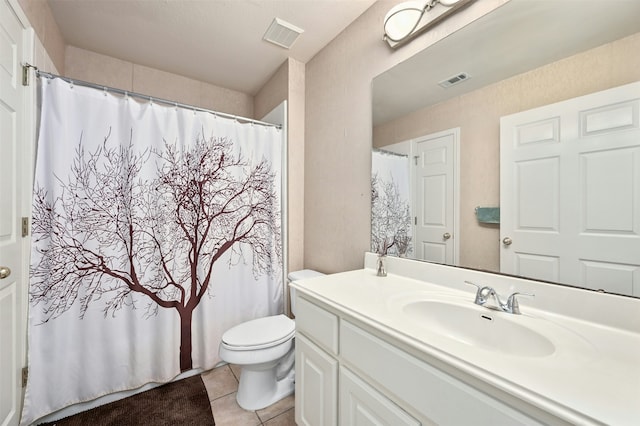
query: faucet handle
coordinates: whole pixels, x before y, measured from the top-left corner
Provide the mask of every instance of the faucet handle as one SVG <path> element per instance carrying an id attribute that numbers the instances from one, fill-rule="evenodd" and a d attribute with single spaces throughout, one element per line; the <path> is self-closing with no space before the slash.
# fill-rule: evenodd
<path id="1" fill-rule="evenodd" d="M 523 296 L 535 297 L 535 295 L 531 293 L 525 293 L 515 292 L 509 296 L 507 302 L 507 311 L 513 314 L 521 314 L 517 297 L 518 296 L 522 295 Z"/>
<path id="2" fill-rule="evenodd" d="M 476 287 L 478 292 L 483 288 L 483 287 L 473 282 L 469 281 L 464 281 L 465 284 L 472 285 Z"/>
<path id="3" fill-rule="evenodd" d="M 465 284 L 473 285 L 477 288 L 476 293 L 475 299 L 474 303 L 481 305 L 485 302 L 484 298 L 482 294 L 482 291 L 485 287 L 479 285 L 473 282 L 469 281 L 464 281 Z"/>

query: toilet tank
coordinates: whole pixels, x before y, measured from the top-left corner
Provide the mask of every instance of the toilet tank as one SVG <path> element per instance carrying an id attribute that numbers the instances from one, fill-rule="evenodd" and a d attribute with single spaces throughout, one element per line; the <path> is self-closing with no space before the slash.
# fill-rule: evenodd
<path id="1" fill-rule="evenodd" d="M 288 278 L 289 284 L 294 281 L 296 281 L 311 278 L 326 275 L 322 273 L 314 270 L 307 269 L 291 272 L 288 274 Z M 291 313 L 295 315 L 295 289 L 289 286 L 288 285 L 290 295 L 291 307 Z"/>

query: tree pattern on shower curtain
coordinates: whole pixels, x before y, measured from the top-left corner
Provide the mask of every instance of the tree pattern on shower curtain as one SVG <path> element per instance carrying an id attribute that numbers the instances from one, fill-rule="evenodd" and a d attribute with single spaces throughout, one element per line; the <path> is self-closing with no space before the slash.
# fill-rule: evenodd
<path id="1" fill-rule="evenodd" d="M 275 176 L 268 161 L 264 159 L 253 166 L 239 153 L 234 153 L 231 138 L 198 137 L 195 143 L 181 150 L 166 141 L 162 149 L 147 149 L 138 153 L 130 140 L 128 144 L 111 144 L 108 134 L 99 148 L 85 153 L 81 137 L 68 178 L 57 177 L 62 188 L 60 195 L 53 197 L 39 185 L 35 189 L 33 219 L 33 242 L 41 257 L 31 270 L 32 280 L 30 292 L 32 307 L 42 305 L 45 321 L 54 320 L 76 304 L 80 304 L 82 317 L 91 303 L 102 302 L 104 316 L 116 314 L 118 310 L 144 308 L 147 315 L 153 316 L 161 309 L 173 309 L 180 316 L 180 368 L 182 372 L 192 368 L 192 316 L 199 303 L 211 291 L 213 267 L 225 253 L 231 253 L 230 261 L 252 263 L 255 274 L 273 273 L 273 265 L 279 264 L 281 253 L 279 201 L 274 188 Z M 157 174 L 151 177 L 141 171 L 151 163 Z"/>
<path id="2" fill-rule="evenodd" d="M 381 178 L 377 173 L 373 173 L 371 180 L 371 203 L 372 207 L 371 230 L 371 250 L 382 255 L 395 255 L 405 257 L 412 252 L 411 221 L 410 206 L 408 201 L 404 200 L 398 186 L 392 176 L 387 180 Z"/>

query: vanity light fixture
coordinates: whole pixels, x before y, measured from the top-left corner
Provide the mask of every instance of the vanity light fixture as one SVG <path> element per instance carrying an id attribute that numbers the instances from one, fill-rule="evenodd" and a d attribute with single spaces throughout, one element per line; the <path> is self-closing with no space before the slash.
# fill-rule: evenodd
<path id="1" fill-rule="evenodd" d="M 414 1 L 409 1 L 401 3 L 393 7 L 386 15 L 384 21 L 384 38 L 395 42 L 399 42 L 406 38 L 414 31 L 425 12 L 432 7 L 430 0 Z"/>
<path id="2" fill-rule="evenodd" d="M 413 36 L 442 20 L 451 13 L 466 4 L 475 0 L 411 0 L 399 4 L 393 7 L 386 15 L 384 19 L 384 35 L 383 39 L 393 47 L 398 44 L 407 40 Z M 436 7 L 437 5 L 441 5 L 446 8 L 439 8 L 438 14 L 434 14 L 433 18 L 419 28 L 419 26 L 425 14 Z"/>

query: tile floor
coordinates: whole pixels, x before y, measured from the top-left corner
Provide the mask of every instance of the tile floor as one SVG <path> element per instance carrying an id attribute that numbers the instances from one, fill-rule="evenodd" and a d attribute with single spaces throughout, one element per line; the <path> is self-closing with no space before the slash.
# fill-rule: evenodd
<path id="1" fill-rule="evenodd" d="M 246 411 L 239 406 L 236 401 L 236 395 L 240 370 L 237 366 L 225 365 L 201 374 L 208 393 L 216 426 L 295 426 L 294 415 L 294 396 L 292 395 L 266 408 L 255 411 Z"/>

